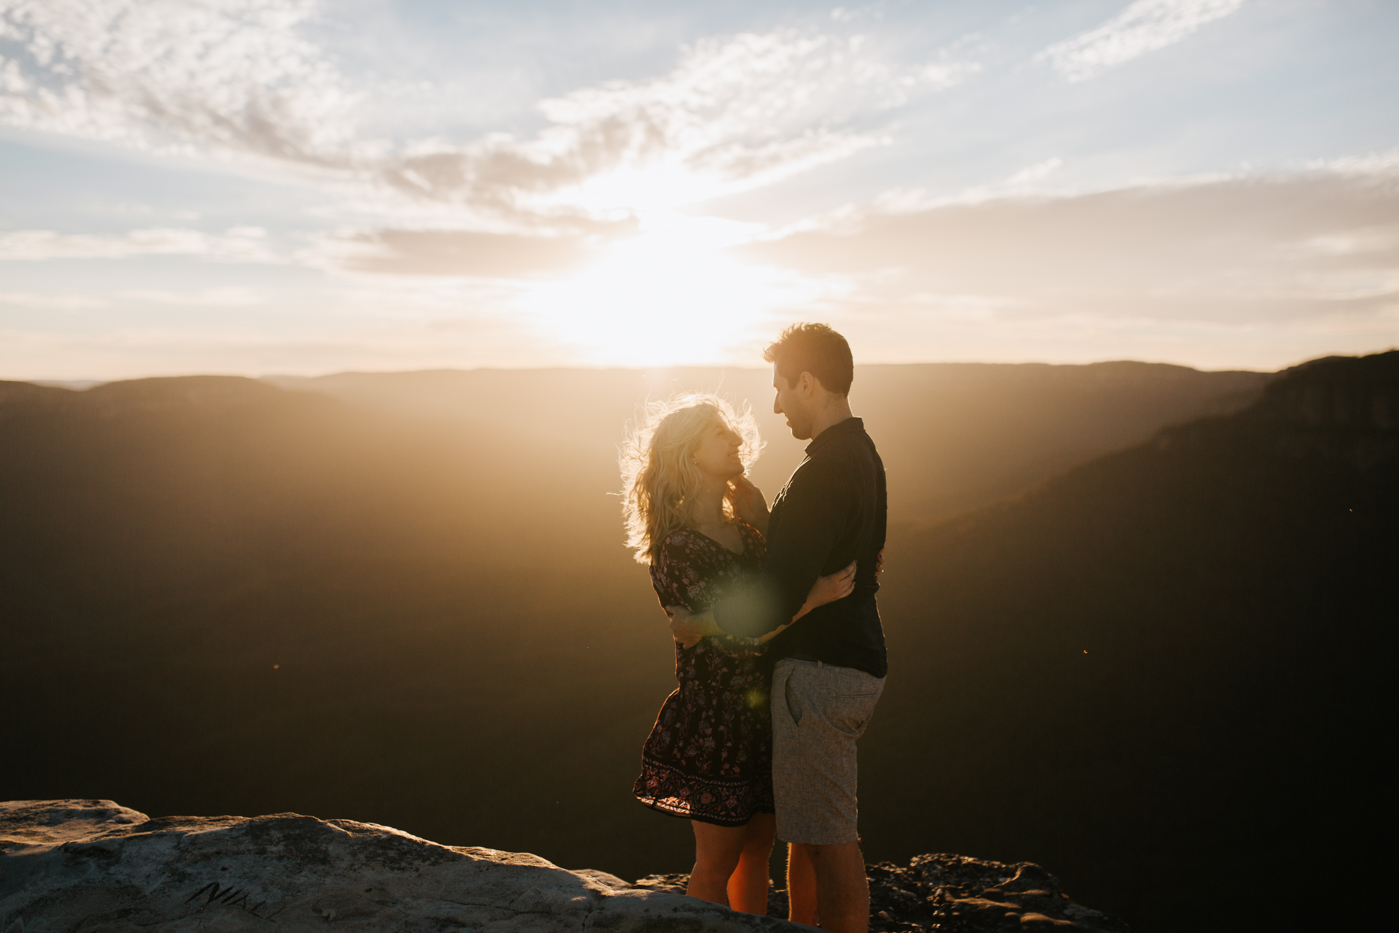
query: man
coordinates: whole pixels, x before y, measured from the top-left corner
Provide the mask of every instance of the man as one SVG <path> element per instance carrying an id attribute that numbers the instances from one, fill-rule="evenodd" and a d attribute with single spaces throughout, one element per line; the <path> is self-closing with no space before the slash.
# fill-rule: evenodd
<path id="1" fill-rule="evenodd" d="M 775 500 L 767 526 L 768 546 L 760 583 L 696 616 L 677 609 L 672 618 L 672 631 L 684 643 L 721 631 L 754 638 L 776 629 L 798 612 L 816 578 L 859 561 L 852 594 L 815 610 L 770 641 L 770 655 L 776 662 L 772 683 L 773 771 L 778 837 L 789 843 L 788 886 L 792 919 L 842 933 L 865 933 L 869 918 L 869 891 L 857 830 L 857 745 L 882 691 L 887 668 L 885 645 L 875 599 L 877 563 L 886 535 L 887 501 L 883 464 L 860 419 L 852 416 L 848 398 L 854 366 L 846 339 L 824 324 L 790 326 L 763 354 L 774 367 L 775 412 L 784 415 L 795 438 L 810 441 L 804 459 Z M 758 513 L 766 511 L 757 493 Z"/>

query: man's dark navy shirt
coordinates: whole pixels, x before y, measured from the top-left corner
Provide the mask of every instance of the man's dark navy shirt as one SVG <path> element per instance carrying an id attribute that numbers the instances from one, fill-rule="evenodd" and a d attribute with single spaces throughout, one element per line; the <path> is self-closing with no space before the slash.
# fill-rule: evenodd
<path id="1" fill-rule="evenodd" d="M 794 658 L 859 669 L 879 678 L 887 674 L 887 655 L 876 603 L 876 562 L 887 533 L 887 501 L 885 471 L 880 457 L 860 418 L 850 418 L 825 430 L 806 447 L 806 457 L 773 502 L 767 537 L 767 549 L 759 584 L 714 604 L 713 613 L 717 626 L 734 635 L 758 637 L 789 621 L 800 609 L 818 576 L 833 573 L 858 560 L 854 591 L 848 597 L 815 609 L 770 642 L 769 659 Z"/>

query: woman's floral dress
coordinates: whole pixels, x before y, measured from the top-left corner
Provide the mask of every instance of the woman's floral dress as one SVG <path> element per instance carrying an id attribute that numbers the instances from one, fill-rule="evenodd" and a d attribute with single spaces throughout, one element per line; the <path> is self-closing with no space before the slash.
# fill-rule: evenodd
<path id="1" fill-rule="evenodd" d="M 744 826 L 755 813 L 775 813 L 771 777 L 771 725 L 767 697 L 770 672 L 763 659 L 765 646 L 752 639 L 725 635 L 704 638 L 690 649 L 676 644 L 677 689 L 667 698 L 643 747 L 642 771 L 634 786 L 634 794 L 643 803 L 663 813 L 724 826 Z M 652 581 L 662 606 L 679 605 L 700 613 L 727 591 L 744 586 L 758 570 L 765 550 L 765 538 L 753 526 L 738 522 L 745 549 L 737 554 L 695 529 L 683 528 L 667 536 L 651 566 Z"/>

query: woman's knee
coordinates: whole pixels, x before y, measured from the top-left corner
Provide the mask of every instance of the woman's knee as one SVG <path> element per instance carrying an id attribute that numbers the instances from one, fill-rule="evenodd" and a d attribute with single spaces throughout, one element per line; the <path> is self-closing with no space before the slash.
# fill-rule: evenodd
<path id="1" fill-rule="evenodd" d="M 719 878 L 726 878 L 730 876 L 741 862 L 744 850 L 734 849 L 704 850 L 697 850 L 695 872 Z"/>
<path id="2" fill-rule="evenodd" d="M 746 842 L 742 850 L 745 855 L 756 853 L 762 854 L 765 856 L 770 855 L 774 847 L 774 839 L 770 837 L 751 840 Z"/>
<path id="3" fill-rule="evenodd" d="M 746 838 L 745 827 L 719 827 L 695 822 L 696 864 L 703 870 L 730 872 L 738 864 L 745 847 Z"/>

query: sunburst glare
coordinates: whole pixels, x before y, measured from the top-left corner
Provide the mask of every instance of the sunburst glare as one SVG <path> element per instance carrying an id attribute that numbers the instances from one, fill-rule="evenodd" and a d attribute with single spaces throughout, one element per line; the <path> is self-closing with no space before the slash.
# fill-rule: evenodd
<path id="1" fill-rule="evenodd" d="M 538 286 L 521 300 L 525 311 L 535 316 L 539 327 L 553 340 L 569 345 L 580 359 L 595 365 L 655 366 L 736 361 L 743 350 L 766 335 L 781 312 L 819 297 L 820 285 L 811 280 L 742 261 L 729 248 L 751 235 L 746 225 L 674 215 L 643 223 L 638 234 L 609 244 L 596 259 L 576 273 Z"/>

